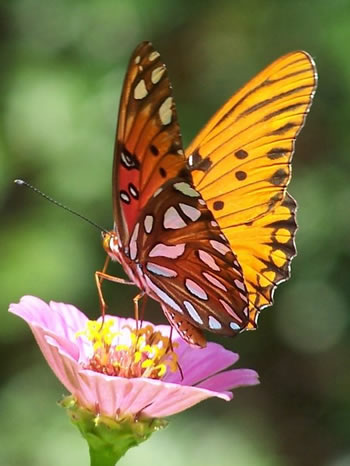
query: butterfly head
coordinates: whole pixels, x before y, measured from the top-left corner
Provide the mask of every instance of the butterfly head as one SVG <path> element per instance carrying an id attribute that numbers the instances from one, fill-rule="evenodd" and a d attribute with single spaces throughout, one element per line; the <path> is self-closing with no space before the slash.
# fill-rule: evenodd
<path id="1" fill-rule="evenodd" d="M 102 231 L 102 245 L 107 254 L 113 259 L 111 260 L 115 260 L 119 261 L 119 254 L 120 254 L 118 237 L 117 237 L 116 233 L 112 231 L 106 232 L 107 231 Z"/>

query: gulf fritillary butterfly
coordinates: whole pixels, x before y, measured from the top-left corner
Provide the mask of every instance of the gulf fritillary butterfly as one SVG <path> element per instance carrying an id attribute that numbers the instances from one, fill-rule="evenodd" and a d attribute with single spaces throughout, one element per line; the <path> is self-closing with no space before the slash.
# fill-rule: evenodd
<path id="1" fill-rule="evenodd" d="M 159 302 L 168 320 L 187 342 L 204 347 L 206 343 L 202 330 L 224 335 L 235 335 L 243 330 L 256 328 L 259 310 L 272 304 L 274 290 L 277 284 L 289 278 L 291 261 L 296 253 L 294 238 L 297 227 L 295 219 L 296 203 L 286 190 L 291 174 L 291 162 L 296 137 L 303 125 L 315 91 L 317 78 L 315 65 L 311 57 L 303 51 L 292 52 L 275 61 L 234 94 L 214 116 L 184 152 L 167 70 L 158 53 L 148 41 L 138 46 L 131 57 L 122 92 L 116 136 L 113 175 L 114 230 L 103 236 L 103 245 L 108 257 L 121 263 L 130 279 L 145 293 Z M 125 281 L 106 274 L 105 270 L 95 273 L 102 305 L 101 281 L 105 278 L 118 282 Z"/>

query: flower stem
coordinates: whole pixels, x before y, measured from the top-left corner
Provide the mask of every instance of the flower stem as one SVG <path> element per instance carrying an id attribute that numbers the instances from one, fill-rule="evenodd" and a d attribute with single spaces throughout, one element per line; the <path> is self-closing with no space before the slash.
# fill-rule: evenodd
<path id="1" fill-rule="evenodd" d="M 91 411 L 78 405 L 73 396 L 67 396 L 60 404 L 66 409 L 73 424 L 76 425 L 82 435 L 88 443 L 90 456 L 90 466 L 114 466 L 119 460 L 130 448 L 138 445 L 150 437 L 153 432 L 159 430 L 167 425 L 167 421 L 161 419 L 139 418 L 126 415 L 117 419 L 113 419 L 101 415 L 97 415 Z"/>
<path id="2" fill-rule="evenodd" d="M 89 448 L 90 460 L 90 466 L 115 466 L 119 460 L 124 454 L 126 452 L 122 452 L 118 455 L 113 451 L 97 449 L 95 450 L 91 447 Z"/>

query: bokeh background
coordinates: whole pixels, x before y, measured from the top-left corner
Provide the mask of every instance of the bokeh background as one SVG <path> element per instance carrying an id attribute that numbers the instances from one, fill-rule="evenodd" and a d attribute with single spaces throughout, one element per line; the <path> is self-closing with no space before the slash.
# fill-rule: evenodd
<path id="1" fill-rule="evenodd" d="M 87 447 L 56 403 L 65 392 L 46 365 L 25 323 L 7 312 L 8 304 L 27 294 L 75 304 L 93 317 L 98 316 L 98 303 L 93 274 L 105 262 L 99 233 L 83 222 L 13 184 L 13 178 L 22 177 L 107 228 L 112 226 L 111 193 L 111 166 L 117 106 L 128 59 L 134 47 L 144 39 L 152 41 L 169 67 L 185 146 L 217 108 L 244 82 L 281 54 L 301 47 L 315 58 L 319 73 L 319 86 L 308 121 L 297 142 L 290 192 L 299 200 L 298 257 L 294 260 L 291 280 L 277 288 L 274 307 L 263 312 L 258 331 L 219 341 L 241 354 L 240 366 L 257 369 L 263 381 L 259 387 L 237 391 L 233 403 L 211 400 L 171 419 L 170 427 L 130 453 L 119 464 L 169 465 L 325 466 L 350 466 L 350 374 L 349 369 L 350 261 L 350 4 L 348 0 L 283 1 L 279 0 L 204 1 L 70 0 L 14 0 L 1 2 L 0 41 L 1 64 L 0 123 L 0 286 L 1 383 L 0 388 L 0 466 L 88 465 Z M 131 315 L 134 289 L 106 283 L 104 289 L 111 308 L 123 315 Z M 148 307 L 147 317 L 156 322 L 165 322 L 157 304 Z M 122 274 L 117 265 L 111 271 Z"/>

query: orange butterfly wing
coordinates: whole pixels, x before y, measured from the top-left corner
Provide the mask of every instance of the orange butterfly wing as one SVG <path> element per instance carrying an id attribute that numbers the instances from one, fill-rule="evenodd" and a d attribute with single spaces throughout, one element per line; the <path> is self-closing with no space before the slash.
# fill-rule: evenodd
<path id="1" fill-rule="evenodd" d="M 295 218 L 296 206 L 295 200 L 287 193 L 285 199 L 270 213 L 250 223 L 240 225 L 230 229 L 227 233 L 227 238 L 231 244 L 235 244 L 235 251 L 243 270 L 250 303 L 250 318 L 246 329 L 255 328 L 259 311 L 272 303 L 273 293 L 278 284 L 288 279 L 290 275 L 290 264 L 296 253 L 294 238 L 297 227 Z"/>
<path id="2" fill-rule="evenodd" d="M 143 42 L 135 50 L 131 57 L 125 79 L 121 98 L 116 136 L 113 172 L 113 193 L 115 228 L 122 244 L 126 244 L 140 212 L 155 191 L 169 179 L 174 178 L 185 166 L 185 160 L 182 148 L 181 136 L 167 70 L 158 53 L 149 42 Z"/>
<path id="3" fill-rule="evenodd" d="M 254 327 L 259 309 L 272 303 L 273 291 L 278 283 L 289 277 L 289 264 L 295 253 L 294 239 L 296 228 L 295 215 L 296 203 L 286 192 L 291 173 L 291 160 L 294 150 L 295 139 L 303 125 L 315 91 L 317 78 L 314 62 L 306 52 L 298 51 L 286 55 L 277 60 L 261 72 L 236 93 L 228 101 L 214 116 L 190 145 L 185 154 L 195 187 L 201 194 L 236 254 L 241 265 L 250 299 L 250 322 L 246 328 Z"/>

